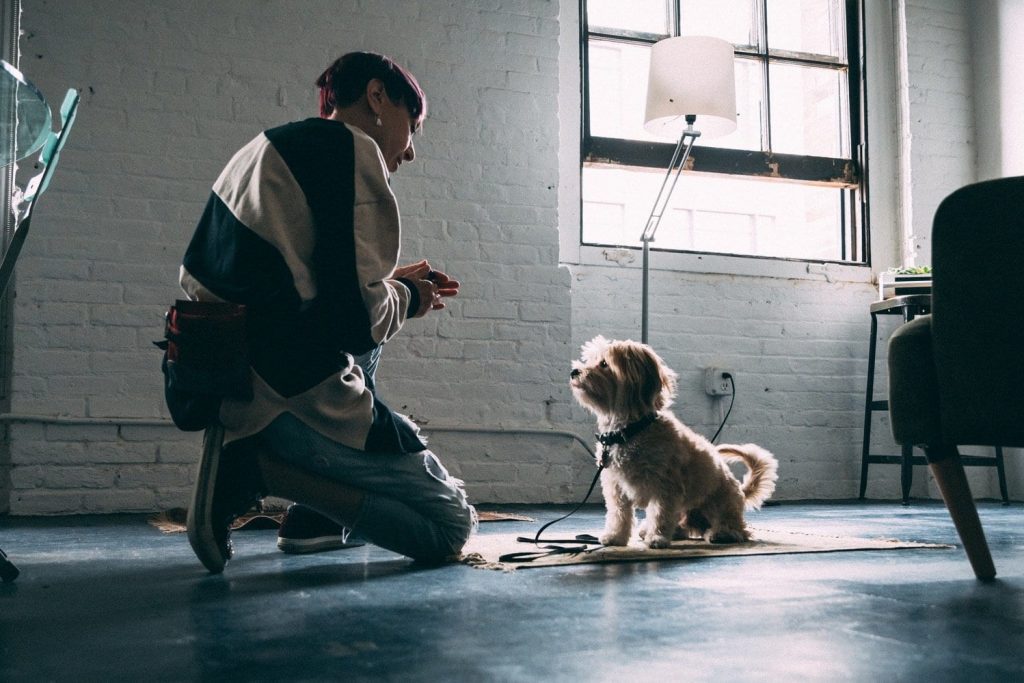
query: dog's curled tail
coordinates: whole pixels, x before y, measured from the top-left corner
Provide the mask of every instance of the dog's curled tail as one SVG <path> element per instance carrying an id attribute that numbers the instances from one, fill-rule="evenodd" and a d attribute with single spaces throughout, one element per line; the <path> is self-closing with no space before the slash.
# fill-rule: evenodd
<path id="1" fill-rule="evenodd" d="M 737 445 L 730 444 L 718 446 L 718 451 L 727 461 L 744 463 L 749 470 L 741 483 L 741 489 L 748 509 L 757 509 L 771 496 L 775 489 L 778 476 L 778 464 L 776 458 L 767 450 L 754 444 Z"/>

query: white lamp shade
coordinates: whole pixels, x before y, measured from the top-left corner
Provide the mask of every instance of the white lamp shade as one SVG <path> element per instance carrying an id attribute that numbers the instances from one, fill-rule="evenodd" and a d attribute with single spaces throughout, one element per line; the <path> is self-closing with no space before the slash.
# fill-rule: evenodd
<path id="1" fill-rule="evenodd" d="M 658 42 L 652 47 L 644 128 L 654 135 L 676 139 L 686 126 L 685 115 L 698 116 L 697 126 L 703 137 L 712 137 L 728 134 L 736 129 L 736 105 L 734 51 L 731 43 L 722 39 L 705 36 L 685 36 L 669 38 Z"/>

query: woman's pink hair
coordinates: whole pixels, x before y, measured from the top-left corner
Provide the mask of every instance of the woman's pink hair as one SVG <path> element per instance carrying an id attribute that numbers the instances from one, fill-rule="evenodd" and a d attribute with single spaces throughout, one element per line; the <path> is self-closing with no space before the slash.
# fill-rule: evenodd
<path id="1" fill-rule="evenodd" d="M 379 79 L 384 85 L 385 91 L 392 102 L 404 104 L 417 125 L 425 118 L 427 111 L 426 97 L 416 78 L 406 69 L 384 55 L 368 52 L 351 52 L 340 57 L 319 76 L 316 82 L 321 117 L 328 117 L 338 107 L 343 107 L 354 103 L 365 93 L 367 84 L 373 79 Z"/>

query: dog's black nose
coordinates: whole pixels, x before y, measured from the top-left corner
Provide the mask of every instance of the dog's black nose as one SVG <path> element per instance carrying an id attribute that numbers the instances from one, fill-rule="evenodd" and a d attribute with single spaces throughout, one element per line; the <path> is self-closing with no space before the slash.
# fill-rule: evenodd
<path id="1" fill-rule="evenodd" d="M 582 372 L 578 369 L 573 369 L 570 374 L 570 377 L 574 379 L 578 377 L 581 373 Z"/>

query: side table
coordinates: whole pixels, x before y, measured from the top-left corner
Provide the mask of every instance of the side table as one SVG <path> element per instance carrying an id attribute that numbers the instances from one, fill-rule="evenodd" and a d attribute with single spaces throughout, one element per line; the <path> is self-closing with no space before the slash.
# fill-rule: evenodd
<path id="1" fill-rule="evenodd" d="M 874 381 L 878 324 L 878 315 L 900 315 L 903 322 L 908 322 L 918 316 L 929 314 L 931 310 L 931 294 L 914 294 L 900 296 L 873 302 L 869 309 L 871 319 L 864 415 L 861 474 L 859 492 L 860 500 L 865 497 L 869 464 L 899 464 L 901 468 L 901 488 L 903 505 L 909 504 L 909 494 L 913 478 L 913 465 L 927 465 L 924 455 L 913 455 L 913 446 L 901 446 L 901 455 L 870 454 L 872 420 L 873 412 L 888 412 L 888 399 L 875 399 L 874 394 Z M 1001 496 L 1004 504 L 1009 503 L 1003 463 L 1002 447 L 995 447 L 995 457 L 961 455 L 961 460 L 965 466 L 985 466 L 997 468 Z"/>

